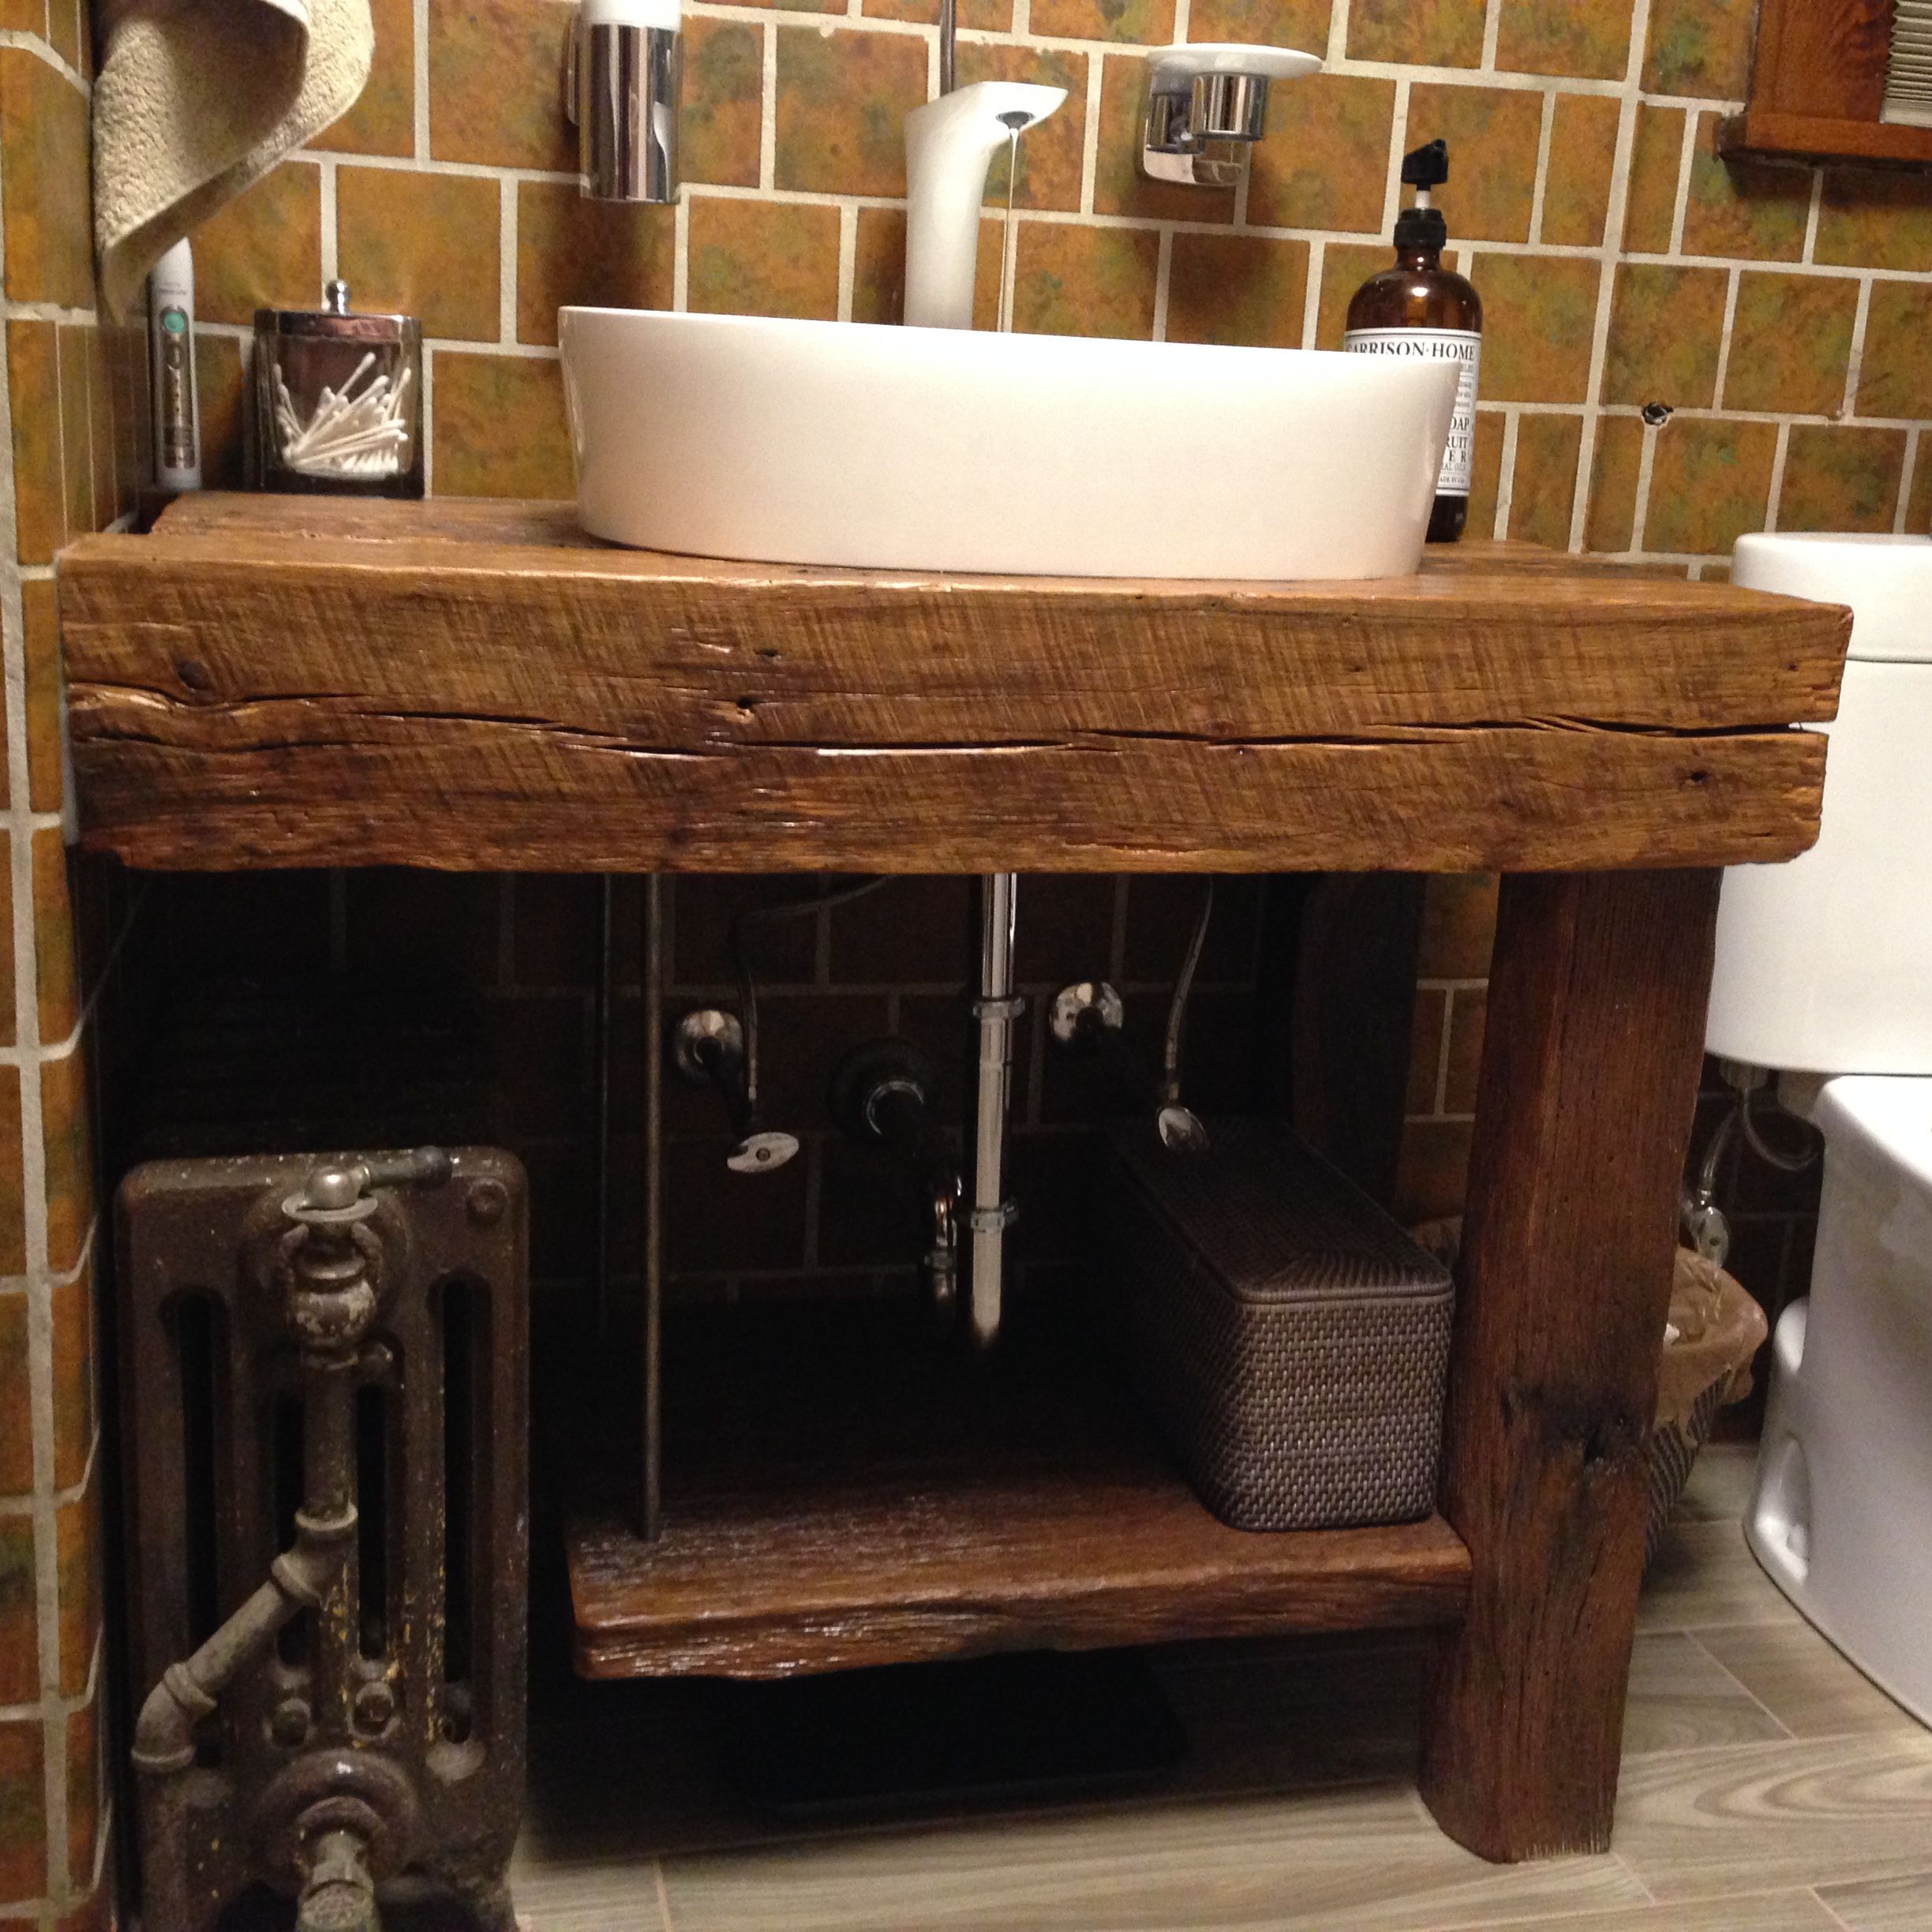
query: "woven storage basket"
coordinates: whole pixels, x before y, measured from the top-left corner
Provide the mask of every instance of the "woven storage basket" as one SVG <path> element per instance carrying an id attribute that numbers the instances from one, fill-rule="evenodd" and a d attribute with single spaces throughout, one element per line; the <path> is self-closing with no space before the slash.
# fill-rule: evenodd
<path id="1" fill-rule="evenodd" d="M 1214 1122 L 1211 1151 L 1194 1156 L 1169 1152 L 1147 1125 L 1117 1130 L 1101 1205 L 1124 1318 L 1131 1373 L 1207 1507 L 1237 1529 L 1279 1530 L 1368 1526 L 1418 1519 L 1433 1507 L 1451 1316 L 1451 1275 L 1364 1194 L 1275 1121 L 1237 1118 Z"/>
<path id="2" fill-rule="evenodd" d="M 1750 1364 L 1769 1331 L 1766 1317 L 1748 1290 L 1718 1264 L 1681 1247 L 1675 1256 L 1672 1292 L 1661 1357 L 1657 1410 L 1646 1443 L 1646 1469 L 1649 1500 L 1646 1560 L 1654 1556 L 1700 1451 L 1709 1439 L 1719 1410 L 1744 1398 L 1751 1389 Z M 1430 1222 L 1412 1231 L 1419 1244 L 1452 1266 L 1459 1247 L 1462 1225 L 1459 1218 Z"/>

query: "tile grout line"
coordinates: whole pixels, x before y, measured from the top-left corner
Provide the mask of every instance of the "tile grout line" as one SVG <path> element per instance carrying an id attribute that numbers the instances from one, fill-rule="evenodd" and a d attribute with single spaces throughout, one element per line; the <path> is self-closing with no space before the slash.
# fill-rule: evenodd
<path id="1" fill-rule="evenodd" d="M 761 109 L 758 193 L 768 195 L 775 189 L 777 72 L 777 24 L 773 18 L 763 21 L 761 54 Z M 928 93 L 936 91 L 937 56 L 936 44 L 929 51 Z M 680 196 L 680 208 L 690 199 L 689 196 Z"/>
<path id="2" fill-rule="evenodd" d="M 432 158 L 432 135 L 429 48 L 429 0 L 412 0 L 412 83 L 413 86 L 412 140 L 414 163 L 421 165 Z"/>
<path id="3" fill-rule="evenodd" d="M 1496 62 L 1501 21 L 1501 0 L 1486 0 L 1483 37 L 1478 70 L 1486 77 L 1492 77 L 1497 72 Z"/>
<path id="4" fill-rule="evenodd" d="M 1683 239 L 1702 115 L 1694 110 L 1687 111 L 1676 182 L 1673 196 L 1672 221 L 1668 254 L 1679 259 L 1684 256 Z"/>
<path id="5" fill-rule="evenodd" d="M 1823 1886 L 1814 1885 L 1807 1889 L 1806 1894 L 1815 1902 L 1835 1926 L 1841 1929 L 1841 1932 L 1854 1932 L 1854 1929 L 1839 1915 L 1823 1895 Z"/>
<path id="6" fill-rule="evenodd" d="M 1384 202 L 1377 240 L 1387 243 L 1402 206 L 1402 185 L 1399 176 L 1407 144 L 1412 94 L 1408 80 L 1398 80 L 1392 106 L 1390 155 L 1384 188 Z"/>
<path id="7" fill-rule="evenodd" d="M 1438 1052 L 1432 1110 L 1433 1116 L 1438 1119 L 1447 1117 L 1447 1091 L 1451 1054 L 1455 994 L 1452 989 L 1443 994 L 1442 1034 Z"/>
<path id="8" fill-rule="evenodd" d="M 1615 290 L 1625 234 L 1631 174 L 1641 100 L 1642 73 L 1647 48 L 1651 0 L 1634 0 L 1624 77 L 1620 87 L 1618 127 L 1612 167 L 1611 189 L 1598 249 L 1599 278 L 1567 547 L 1574 553 L 1586 547 L 1597 441 L 1603 406 L 1603 386 Z"/>
<path id="9" fill-rule="evenodd" d="M 1777 531 L 1789 447 L 1791 423 L 1785 421 L 1777 429 L 1772 474 L 1767 498 L 1765 530 Z"/>
<path id="10" fill-rule="evenodd" d="M 1092 216 L 1096 189 L 1099 134 L 1103 97 L 1103 58 L 1096 55 L 1087 63 L 1084 116 L 1082 133 L 1081 174 L 1078 199 L 1079 212 L 1084 215 Z"/>
<path id="11" fill-rule="evenodd" d="M 852 320 L 856 268 L 856 259 L 857 221 L 857 209 L 848 204 L 840 209 L 837 253 L 836 314 L 838 321 L 848 323 Z"/>
<path id="12" fill-rule="evenodd" d="M 1908 534 L 1912 496 L 1922 444 L 1922 432 L 1915 428 L 1908 431 L 1905 456 L 1901 474 L 1899 496 L 1893 528 L 1895 534 Z"/>
<path id="13" fill-rule="evenodd" d="M 1800 1742 L 1799 1734 L 1792 1730 L 1765 1700 L 1757 1695 L 1748 1685 L 1727 1666 L 1720 1657 L 1702 1641 L 1697 1630 L 1687 1629 L 1683 1633 L 1699 1652 L 1709 1660 L 1778 1730 L 1786 1741 Z M 1704 1631 L 1753 1627 L 1749 1626 L 1705 1625 Z"/>
<path id="14" fill-rule="evenodd" d="M 1712 408 L 1721 410 L 1724 389 L 1728 379 L 1732 346 L 1732 335 L 1741 288 L 1742 271 L 1735 266 L 1728 274 L 1720 330 L 1718 358 L 1714 375 Z"/>
<path id="15" fill-rule="evenodd" d="M 1663 435 L 1665 426 L 1644 423 L 1644 437 L 1636 450 L 1636 504 L 1631 515 L 1631 549 L 1640 553 L 1650 532 L 1650 488 L 1657 462 L 1657 436 Z"/>
<path id="16" fill-rule="evenodd" d="M 1862 377 L 1873 287 L 1872 277 L 1866 275 L 1859 277 L 1844 390 L 1840 409 L 1837 414 L 1840 418 L 1855 418 L 1856 401 Z"/>
<path id="17" fill-rule="evenodd" d="M 1520 413 L 1513 407 L 1504 408 L 1503 440 L 1499 458 L 1498 482 L 1492 534 L 1496 541 L 1507 538 L 1514 496 L 1514 471 L 1519 439 Z"/>
<path id="18" fill-rule="evenodd" d="M 1545 94 L 1540 125 L 1528 242 L 1526 245 L 1540 248 L 1542 245 L 1542 235 L 1557 94 L 1553 88 Z"/>

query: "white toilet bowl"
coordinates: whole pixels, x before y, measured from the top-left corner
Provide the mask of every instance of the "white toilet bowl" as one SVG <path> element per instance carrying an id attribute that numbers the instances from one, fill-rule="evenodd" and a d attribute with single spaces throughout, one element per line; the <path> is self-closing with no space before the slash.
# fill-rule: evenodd
<path id="1" fill-rule="evenodd" d="M 1825 1137 L 1825 1170 L 1816 1255 L 1808 1295 L 1786 1309 L 1775 1330 L 1772 1385 L 1754 1491 L 1745 1523 L 1747 1539 L 1762 1567 L 1807 1618 L 1902 1705 L 1932 1726 L 1932 1079 L 1843 1076 L 1820 1089 L 1810 1115 Z"/>
<path id="2" fill-rule="evenodd" d="M 1818 1074 L 1799 1104 L 1824 1134 L 1825 1169 L 1818 1239 L 1809 1294 L 1784 1312 L 1773 1336 L 1772 1389 L 1746 1537 L 1762 1567 L 1808 1619 L 1901 1704 L 1932 1725 L 1932 539 L 1765 535 L 1739 540 L 1732 576 L 1739 585 L 1850 605 L 1855 623 L 1838 719 L 1831 728 L 1821 838 L 1813 850 L 1787 865 L 1735 868 L 1724 882 L 1707 1043 L 1713 1054 L 1758 1066 Z"/>

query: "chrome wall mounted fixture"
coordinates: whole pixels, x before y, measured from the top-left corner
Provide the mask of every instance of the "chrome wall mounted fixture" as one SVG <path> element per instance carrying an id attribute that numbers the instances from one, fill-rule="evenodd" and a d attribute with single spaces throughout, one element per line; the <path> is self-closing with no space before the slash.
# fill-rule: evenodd
<path id="1" fill-rule="evenodd" d="M 734 1172 L 754 1174 L 773 1171 L 788 1163 L 799 1152 L 799 1143 L 796 1136 L 760 1127 L 755 1091 L 751 1081 L 745 1031 L 737 1019 L 721 1009 L 707 1008 L 689 1011 L 678 1021 L 672 1038 L 672 1056 L 678 1072 L 690 1083 L 714 1087 L 724 1102 L 735 1141 L 726 1164 Z"/>
<path id="2" fill-rule="evenodd" d="M 924 1056 L 907 1040 L 889 1037 L 858 1046 L 847 1054 L 833 1075 L 831 1092 L 832 1116 L 848 1139 L 860 1145 L 878 1145 L 894 1156 L 907 1170 L 919 1194 L 926 1226 L 923 1269 L 935 1314 L 949 1328 L 957 1312 L 960 1181 L 949 1143 L 930 1106 L 933 1076 Z"/>
<path id="3" fill-rule="evenodd" d="M 1192 1155 L 1208 1151 L 1211 1137 L 1200 1118 L 1181 1101 L 1183 1050 L 1189 1002 L 1210 927 L 1215 896 L 1212 878 L 1205 882 L 1203 897 L 1172 993 L 1164 1031 L 1162 1061 L 1158 1079 L 1151 1082 L 1123 1038 L 1126 1009 L 1118 990 L 1106 981 L 1082 981 L 1065 985 L 1056 994 L 1049 1013 L 1050 1033 L 1056 1044 L 1068 1050 L 1106 1057 L 1118 1063 L 1137 1107 L 1151 1103 L 1159 1138 L 1169 1151 Z"/>
<path id="4" fill-rule="evenodd" d="M 578 129 L 582 193 L 588 199 L 638 204 L 671 204 L 677 199 L 682 44 L 677 0 L 582 0 L 570 26 L 564 86 L 566 116 Z"/>
<path id="5" fill-rule="evenodd" d="M 1245 44 L 1206 43 L 1169 47 L 1150 56 L 1149 95 L 1144 132 L 1141 170 L 1150 179 L 1224 189 L 1237 186 L 1245 176 L 1252 148 L 1264 133 L 1270 82 L 1317 73 L 1324 64 L 1317 56 L 1290 50 Z"/>

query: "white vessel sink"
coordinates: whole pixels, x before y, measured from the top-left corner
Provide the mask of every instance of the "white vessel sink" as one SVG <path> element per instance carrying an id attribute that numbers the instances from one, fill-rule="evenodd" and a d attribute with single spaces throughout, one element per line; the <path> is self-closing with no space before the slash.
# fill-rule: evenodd
<path id="1" fill-rule="evenodd" d="M 1309 352 L 567 306 L 559 328 L 581 518 L 592 535 L 635 547 L 754 560 L 912 571 L 1275 581 L 1402 575 L 1418 564 L 1454 398 L 1455 365 Z"/>

